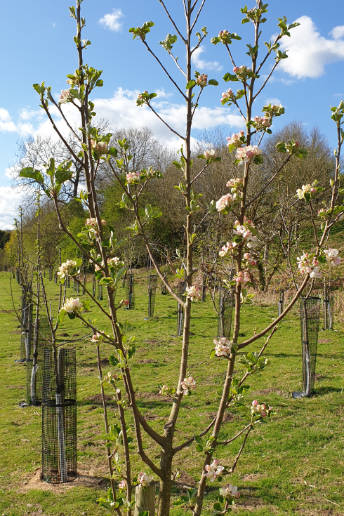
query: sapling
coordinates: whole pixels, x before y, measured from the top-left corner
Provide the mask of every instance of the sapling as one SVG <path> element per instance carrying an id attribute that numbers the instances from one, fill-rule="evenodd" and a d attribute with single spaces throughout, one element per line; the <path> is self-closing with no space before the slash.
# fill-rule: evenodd
<path id="1" fill-rule="evenodd" d="M 195 172 L 193 167 L 192 132 L 195 117 L 205 89 L 219 84 L 200 70 L 193 70 L 193 56 L 207 37 L 207 28 L 198 26 L 207 0 L 182 0 L 180 5 L 185 17 L 186 28 L 183 32 L 164 0 L 158 0 L 171 25 L 174 34 L 168 34 L 161 44 L 179 74 L 178 80 L 147 40 L 155 23 L 147 22 L 130 30 L 134 38 L 139 40 L 160 67 L 185 105 L 185 125 L 183 129 L 176 127 L 160 113 L 154 103 L 157 93 L 141 92 L 137 99 L 137 105 L 150 109 L 181 143 L 179 159 L 174 162 L 181 178 L 176 187 L 184 201 L 184 249 L 180 250 L 177 277 L 185 282 L 185 301 L 161 270 L 146 230 L 151 221 L 161 216 L 160 210 L 143 200 L 145 188 L 153 180 L 159 180 L 161 173 L 151 167 L 133 171 L 130 165 L 132 158 L 127 140 L 119 139 L 115 145 L 110 144 L 112 135 L 96 128 L 94 105 L 90 96 L 102 85 L 101 72 L 85 64 L 83 55 L 90 42 L 81 37 L 85 22 L 81 15 L 81 0 L 76 0 L 76 6 L 69 9 L 78 30 L 74 39 L 79 61 L 77 71 L 67 76 L 69 88 L 62 92 L 59 101 L 55 101 L 50 88 L 43 83 L 34 85 L 44 110 L 54 129 L 84 176 L 86 189 L 79 198 L 90 214 L 80 235 L 74 235 L 64 221 L 60 203 L 61 187 L 73 177 L 72 161 L 57 163 L 52 159 L 44 171 L 26 167 L 20 174 L 35 180 L 53 201 L 60 226 L 87 259 L 106 295 L 105 308 L 85 286 L 86 293 L 111 326 L 111 335 L 105 332 L 83 314 L 79 300 L 67 299 L 60 312 L 79 319 L 92 331 L 96 345 L 107 441 L 106 446 L 111 486 L 108 498 L 100 500 L 103 505 L 118 514 L 132 514 L 134 484 L 149 483 L 153 474 L 159 479 L 158 516 L 170 515 L 173 480 L 173 468 L 178 454 L 195 443 L 201 455 L 200 476 L 196 491 L 185 504 L 185 510 L 196 516 L 202 513 L 207 484 L 232 473 L 236 468 L 248 438 L 255 426 L 270 415 L 269 406 L 256 400 L 252 401 L 249 422 L 225 440 L 220 438 L 226 412 L 243 394 L 245 381 L 252 374 L 263 369 L 266 363 L 263 354 L 279 323 L 292 308 L 310 281 L 319 275 L 325 262 L 334 262 L 334 253 L 326 255 L 322 249 L 329 231 L 344 211 L 343 206 L 336 206 L 344 108 L 344 103 L 333 109 L 332 117 L 337 124 L 338 144 L 334 177 L 331 183 L 330 200 L 322 212 L 323 228 L 319 234 L 312 201 L 319 187 L 305 184 L 296 195 L 312 212 L 315 246 L 311 252 L 305 252 L 297 261 L 302 278 L 298 289 L 281 314 L 263 329 L 244 340 L 240 339 L 242 304 L 253 281 L 256 264 L 255 247 L 259 237 L 259 228 L 250 217 L 250 207 L 283 171 L 283 167 L 293 159 L 304 157 L 304 152 L 296 141 L 280 142 L 276 147 L 286 157 L 267 180 L 262 190 L 249 195 L 248 188 L 253 173 L 258 171 L 264 159 L 261 144 L 266 134 L 270 134 L 273 119 L 284 114 L 284 107 L 270 104 L 263 107 L 263 115 L 254 115 L 255 104 L 281 60 L 288 56 L 279 48 L 281 38 L 290 36 L 290 32 L 297 24 L 288 25 L 284 17 L 278 20 L 278 35 L 265 43 L 266 50 L 260 56 L 262 28 L 266 20 L 267 5 L 258 0 L 252 9 L 242 8 L 243 22 L 253 24 L 253 42 L 248 45 L 249 66 L 237 64 L 230 46 L 241 39 L 237 34 L 222 29 L 212 42 L 222 44 L 234 71 L 225 74 L 224 80 L 240 86 L 238 90 L 227 89 L 222 95 L 221 104 L 237 108 L 245 129 L 228 138 L 228 151 L 234 153 L 239 177 L 228 179 L 226 192 L 211 208 L 221 216 L 233 213 L 232 239 L 224 244 L 219 251 L 220 257 L 234 266 L 234 276 L 226 278 L 226 286 L 234 290 L 234 321 L 231 339 L 223 337 L 214 341 L 213 355 L 224 363 L 225 374 L 215 416 L 207 426 L 181 442 L 176 428 L 185 397 L 197 389 L 197 379 L 189 372 L 190 332 L 193 304 L 201 298 L 201 288 L 194 280 L 197 270 L 194 250 L 199 236 L 195 230 L 196 215 L 201 208 L 201 199 L 195 188 L 198 179 L 206 175 L 218 158 L 214 149 L 208 148 L 198 158 L 203 166 Z M 183 324 L 179 363 L 174 387 L 164 385 L 161 389 L 170 397 L 170 413 L 159 431 L 152 427 L 138 405 L 130 363 L 136 348 L 119 323 L 123 302 L 115 303 L 115 293 L 125 272 L 124 264 L 118 254 L 115 232 L 102 218 L 95 180 L 101 164 L 107 165 L 123 192 L 121 206 L 134 216 L 130 231 L 142 239 L 156 273 L 168 292 L 183 310 Z M 109 428 L 99 347 L 100 342 L 112 346 L 114 352 L 109 361 L 116 370 L 107 378 L 114 390 L 120 426 Z M 133 471 L 127 419 L 129 409 L 133 417 L 135 438 L 139 457 L 149 470 L 149 475 L 143 472 L 136 476 Z M 238 494 L 237 487 L 227 484 L 221 488 L 218 502 L 214 506 L 215 513 L 227 513 Z M 245 372 L 238 378 L 234 372 L 238 353 L 263 336 L 265 340 L 258 353 L 248 352 L 244 355 Z M 56 108 L 79 143 L 79 152 L 69 145 L 68 140 L 52 116 L 52 108 Z M 232 463 L 228 464 L 217 458 L 219 453 L 237 439 L 241 439 L 240 448 Z M 68 121 L 62 107 L 66 102 L 74 107 L 80 115 L 80 131 L 76 132 Z M 150 455 L 146 440 L 160 448 L 159 463 Z M 66 263 L 59 268 L 80 283 L 74 267 Z M 179 59 L 175 51 L 179 43 L 183 48 L 186 59 Z M 117 459 L 115 470 L 113 459 L 123 449 L 123 468 Z"/>

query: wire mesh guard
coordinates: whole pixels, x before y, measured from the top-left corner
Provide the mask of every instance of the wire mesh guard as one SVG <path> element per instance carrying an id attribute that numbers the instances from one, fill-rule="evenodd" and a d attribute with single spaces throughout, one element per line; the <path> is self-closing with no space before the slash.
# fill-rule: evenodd
<path id="1" fill-rule="evenodd" d="M 206 289 L 207 291 L 206 276 L 204 275 L 203 274 L 202 279 L 201 294 L 201 298 L 202 302 L 205 302 L 206 300 Z"/>
<path id="2" fill-rule="evenodd" d="M 44 348 L 48 346 L 50 333 L 49 325 L 47 316 L 41 316 L 39 322 L 38 337 L 36 341 L 35 333 L 33 337 L 32 354 L 32 358 L 27 364 L 26 398 L 27 403 L 30 405 L 40 405 L 42 401 L 43 375 L 43 364 Z"/>
<path id="3" fill-rule="evenodd" d="M 157 284 L 157 276 L 154 274 L 150 274 L 148 278 L 148 318 L 152 318 L 154 316 L 155 308 L 155 303 Z"/>
<path id="4" fill-rule="evenodd" d="M 76 478 L 77 474 L 76 393 L 76 354 L 75 349 L 59 349 L 55 358 L 53 349 L 45 348 L 44 353 L 42 420 L 42 480 L 52 483 L 61 483 L 71 481 Z"/>
<path id="5" fill-rule="evenodd" d="M 323 307 L 323 329 L 328 330 L 332 330 L 333 328 L 333 296 L 329 288 L 328 288 L 324 290 Z"/>
<path id="6" fill-rule="evenodd" d="M 279 294 L 278 311 L 278 315 L 279 317 L 282 313 L 284 309 L 284 290 L 281 290 Z"/>
<path id="7" fill-rule="evenodd" d="M 31 352 L 33 329 L 33 310 L 32 293 L 31 286 L 22 289 L 21 312 L 21 334 L 20 351 L 20 355 L 19 362 L 29 362 L 31 358 Z"/>
<path id="8" fill-rule="evenodd" d="M 167 295 L 168 293 L 167 287 L 166 287 L 165 283 L 161 282 L 161 294 L 163 295 Z M 166 276 L 164 276 L 165 281 L 166 280 Z"/>
<path id="9" fill-rule="evenodd" d="M 98 300 L 103 300 L 103 285 L 98 282 Z"/>
<path id="10" fill-rule="evenodd" d="M 219 301 L 218 324 L 218 337 L 225 337 L 228 339 L 230 339 L 232 323 L 233 303 L 233 295 L 231 291 L 227 289 L 220 288 L 219 293 Z"/>
<path id="11" fill-rule="evenodd" d="M 127 309 L 134 309 L 135 307 L 135 303 L 134 282 L 134 275 L 132 272 L 128 272 L 126 276 L 126 293 L 128 302 Z"/>
<path id="12" fill-rule="evenodd" d="M 302 351 L 302 368 L 303 392 L 293 392 L 293 398 L 306 397 L 310 397 L 314 387 L 317 350 L 321 299 L 318 297 L 301 298 L 300 309 L 301 335 Z"/>

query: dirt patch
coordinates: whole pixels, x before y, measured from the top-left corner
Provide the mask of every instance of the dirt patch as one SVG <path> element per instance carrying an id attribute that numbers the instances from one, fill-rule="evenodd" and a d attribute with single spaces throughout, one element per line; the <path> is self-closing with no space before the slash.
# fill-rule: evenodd
<path id="1" fill-rule="evenodd" d="M 137 360 L 137 363 L 140 364 L 157 364 L 158 366 L 159 362 L 153 359 L 143 359 L 141 360 Z"/>
<path id="2" fill-rule="evenodd" d="M 233 420 L 234 420 L 234 415 L 230 413 L 226 413 L 224 416 L 223 421 L 223 423 L 229 422 Z M 215 418 L 217 414 L 216 412 L 211 412 L 206 415 L 211 419 L 211 420 Z"/>
<path id="3" fill-rule="evenodd" d="M 255 481 L 262 478 L 263 474 L 259 473 L 254 474 L 253 472 L 252 474 L 248 474 L 243 477 L 242 480 L 245 482 Z"/>
<path id="4" fill-rule="evenodd" d="M 178 474 L 178 479 L 176 480 L 176 484 L 179 488 L 188 487 L 194 487 L 196 484 L 196 482 L 194 478 L 184 471 L 180 471 L 179 469 Z"/>
<path id="5" fill-rule="evenodd" d="M 101 394 L 96 394 L 89 397 L 84 401 L 89 402 L 91 403 L 89 404 L 102 405 L 102 398 Z M 107 404 L 112 405 L 110 404 L 115 404 L 113 396 L 109 395 L 104 395 L 105 400 Z"/>
<path id="6" fill-rule="evenodd" d="M 40 476 L 41 474 L 41 470 L 37 469 L 32 477 L 28 480 L 24 481 L 21 490 L 23 492 L 33 489 L 38 489 L 44 491 L 48 491 L 56 493 L 63 492 L 66 490 L 77 487 L 104 488 L 108 484 L 108 480 L 106 478 L 97 476 L 90 475 L 88 471 L 80 471 L 77 477 L 74 481 L 61 484 L 52 484 L 42 481 Z"/>
<path id="7" fill-rule="evenodd" d="M 154 401 L 170 401 L 171 399 L 170 397 L 164 396 L 161 395 L 157 393 L 147 392 L 139 392 L 136 394 L 136 398 L 139 399 Z"/>
<path id="8" fill-rule="evenodd" d="M 278 389 L 272 388 L 268 388 L 266 389 L 258 390 L 251 393 L 254 395 L 267 395 L 273 393 L 283 397 L 289 397 L 289 393 Z"/>

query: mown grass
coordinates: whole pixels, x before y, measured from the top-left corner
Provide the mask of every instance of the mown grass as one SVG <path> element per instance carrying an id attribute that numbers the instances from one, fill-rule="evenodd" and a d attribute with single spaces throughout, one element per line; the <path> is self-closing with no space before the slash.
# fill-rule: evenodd
<path id="1" fill-rule="evenodd" d="M 300 343 L 298 313 L 296 309 L 283 321 L 265 353 L 271 363 L 264 371 L 251 377 L 245 406 L 231 409 L 221 437 L 230 437 L 247 422 L 250 402 L 255 399 L 269 403 L 275 411 L 269 423 L 258 426 L 252 433 L 235 474 L 225 481 L 239 486 L 241 494 L 233 513 L 240 515 L 253 514 L 260 515 L 281 514 L 344 515 L 343 479 L 343 443 L 344 333 L 340 318 L 336 316 L 335 331 L 320 331 L 319 337 L 316 390 L 312 398 L 293 400 L 291 392 L 300 388 L 301 372 Z M 39 407 L 20 408 L 18 403 L 25 398 L 26 367 L 14 361 L 19 355 L 20 333 L 11 302 L 9 273 L 0 273 L 1 296 L 0 305 L 1 322 L 0 371 L 0 514 L 8 516 L 35 514 L 72 516 L 79 515 L 97 516 L 108 513 L 97 505 L 96 500 L 106 489 L 106 473 L 103 437 L 102 411 L 99 400 L 99 386 L 95 350 L 89 340 L 90 333 L 76 321 L 66 321 L 59 336 L 66 341 L 76 341 L 78 368 L 78 466 L 85 482 L 45 490 L 31 479 L 37 478 L 40 465 L 40 439 L 41 411 Z M 136 308 L 132 311 L 121 310 L 121 320 L 127 333 L 136 336 L 137 351 L 131 363 L 140 407 L 154 428 L 161 430 L 170 405 L 169 399 L 158 394 L 160 384 L 175 386 L 181 339 L 176 336 L 176 302 L 157 291 L 156 318 L 146 321 L 147 307 L 146 285 L 142 274 L 141 283 L 136 285 Z M 224 360 L 209 358 L 217 328 L 215 313 L 209 300 L 194 305 L 189 372 L 196 378 L 197 386 L 191 397 L 185 397 L 179 420 L 177 436 L 178 442 L 206 427 L 215 412 L 225 368 Z M 276 312 L 276 306 L 244 305 L 241 334 L 250 335 L 271 321 Z M 179 471 L 181 484 L 189 484 L 198 479 L 202 456 L 193 445 L 177 456 L 174 471 Z M 241 444 L 240 439 L 230 446 L 215 453 L 222 463 L 230 466 Z M 210 486 L 204 515 L 214 514 L 211 507 L 217 495 L 218 483 Z M 53 307 L 57 299 L 56 284 L 46 281 Z M 108 329 L 99 313 L 91 309 L 87 316 L 97 320 L 102 328 Z M 180 516 L 191 513 L 186 508 L 174 505 L 172 516 Z M 105 360 L 112 350 L 103 347 L 104 373 L 111 369 Z M 146 441 L 150 456 L 157 460 L 158 450 Z M 14 297 L 18 306 L 20 292 L 17 284 L 12 280 Z M 145 469 L 137 459 L 134 470 Z M 111 419 L 116 420 L 115 410 L 111 408 Z M 69 289 L 68 295 L 74 296 L 73 290 Z M 120 290 L 118 297 L 126 297 Z M 243 368 L 238 364 L 238 373 Z M 252 349 L 258 349 L 258 342 Z M 176 491 L 175 502 L 179 495 Z"/>

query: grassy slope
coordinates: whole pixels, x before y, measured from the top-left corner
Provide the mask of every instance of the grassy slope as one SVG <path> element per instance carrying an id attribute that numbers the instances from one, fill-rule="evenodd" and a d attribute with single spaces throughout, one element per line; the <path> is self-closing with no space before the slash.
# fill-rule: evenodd
<path id="1" fill-rule="evenodd" d="M 284 321 L 266 352 L 271 362 L 266 370 L 250 378 L 251 389 L 247 395 L 246 406 L 255 398 L 274 406 L 275 414 L 268 424 L 259 426 L 252 434 L 235 474 L 228 480 L 240 488 L 241 496 L 234 512 L 239 515 L 304 514 L 344 514 L 343 479 L 343 377 L 343 332 L 339 321 L 335 321 L 336 332 L 321 331 L 319 336 L 316 393 L 311 399 L 293 400 L 290 396 L 291 391 L 300 388 L 301 365 L 298 315 L 295 311 Z M 25 367 L 16 363 L 19 347 L 19 334 L 10 299 L 9 274 L 0 273 L 1 298 L 0 303 L 1 324 L 0 371 L 0 514 L 15 516 L 30 514 L 61 515 L 99 515 L 107 513 L 96 505 L 95 498 L 105 489 L 102 485 L 67 487 L 46 491 L 26 488 L 40 465 L 40 407 L 19 408 L 18 402 L 25 398 Z M 137 351 L 133 360 L 133 373 L 137 381 L 139 403 L 154 427 L 161 428 L 169 406 L 167 399 L 157 395 L 159 385 L 165 383 L 174 387 L 181 340 L 176 337 L 176 304 L 170 297 L 157 294 L 157 318 L 146 322 L 146 290 L 143 282 L 136 290 L 136 309 L 132 312 L 123 310 L 121 316 L 128 332 L 136 335 Z M 208 359 L 216 329 L 216 321 L 211 303 L 195 304 L 189 370 L 198 383 L 193 396 L 185 398 L 178 428 L 180 439 L 207 425 L 215 411 L 225 367 L 224 360 Z M 79 470 L 90 478 L 106 475 L 102 438 L 103 430 L 98 394 L 99 389 L 94 349 L 83 337 L 88 333 L 75 320 L 62 331 L 68 333 L 67 339 L 78 339 L 78 444 Z M 248 335 L 264 326 L 275 315 L 275 307 L 248 305 L 244 308 L 242 332 Z M 175 466 L 180 472 L 184 484 L 198 478 L 201 456 L 193 446 L 178 456 Z M 222 436 L 230 436 L 246 423 L 248 409 L 240 407 L 231 411 Z M 237 441 L 232 447 L 220 451 L 215 455 L 229 465 L 240 445 Z M 187 510 L 176 506 L 172 512 L 173 516 L 187 514 Z M 56 300 L 56 285 L 47 281 L 50 293 Z M 19 299 L 18 286 L 13 282 L 15 297 Z M 207 500 L 215 498 L 217 490 L 213 489 Z M 213 515 L 210 504 L 203 514 Z M 151 457 L 156 456 L 158 450 L 150 449 Z M 104 349 L 104 358 L 110 350 Z M 142 467 L 138 462 L 136 471 Z"/>

